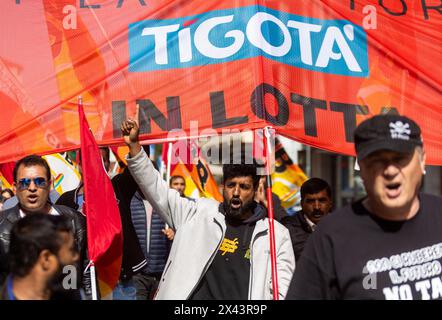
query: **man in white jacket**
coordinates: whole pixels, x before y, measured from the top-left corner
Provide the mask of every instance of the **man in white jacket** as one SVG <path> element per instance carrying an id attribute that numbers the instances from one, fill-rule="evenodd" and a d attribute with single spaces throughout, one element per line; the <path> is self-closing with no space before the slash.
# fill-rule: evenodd
<path id="1" fill-rule="evenodd" d="M 176 231 L 174 240 L 166 266 L 160 281 L 156 299 L 183 299 L 206 300 L 236 299 L 240 300 L 253 299 L 273 299 L 269 237 L 269 225 L 266 208 L 254 201 L 258 186 L 259 178 L 256 174 L 256 167 L 252 165 L 223 165 L 224 178 L 223 203 L 203 198 L 193 201 L 181 197 L 177 191 L 170 189 L 157 172 L 138 142 L 139 128 L 135 120 L 128 119 L 122 123 L 121 128 L 125 143 L 129 146 L 128 167 L 137 184 L 148 200 L 165 221 Z M 289 233 L 285 227 L 275 221 L 275 236 L 279 293 L 279 298 L 284 300 L 295 268 L 295 260 Z"/>

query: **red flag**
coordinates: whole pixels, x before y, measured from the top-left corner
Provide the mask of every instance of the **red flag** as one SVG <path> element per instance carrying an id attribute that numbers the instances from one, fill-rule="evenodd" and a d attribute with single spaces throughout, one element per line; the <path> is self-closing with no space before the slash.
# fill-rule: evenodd
<path id="1" fill-rule="evenodd" d="M 80 124 L 82 167 L 84 186 L 85 205 L 84 210 L 87 220 L 87 234 L 89 259 L 94 262 L 98 275 L 100 289 L 102 296 L 106 295 L 114 288 L 118 281 L 120 273 L 122 257 L 122 229 L 121 220 L 117 203 L 111 181 L 106 172 L 103 165 L 99 148 L 91 132 L 81 103 L 79 103 L 78 108 Z"/>
<path id="2" fill-rule="evenodd" d="M 6 163 L 0 164 L 0 171 L 3 176 L 7 182 L 11 185 L 13 184 L 14 180 L 13 174 L 13 170 L 15 165 L 15 162 L 10 162 Z"/>

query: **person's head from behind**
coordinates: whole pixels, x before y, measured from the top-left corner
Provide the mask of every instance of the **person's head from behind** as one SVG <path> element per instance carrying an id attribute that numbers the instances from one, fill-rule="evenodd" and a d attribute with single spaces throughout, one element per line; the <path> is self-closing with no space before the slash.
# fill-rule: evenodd
<path id="1" fill-rule="evenodd" d="M 44 211 L 49 212 L 50 206 L 48 202 L 49 193 L 51 189 L 51 174 L 50 169 L 46 160 L 39 156 L 35 155 L 29 155 L 19 160 L 16 164 L 13 171 L 14 179 L 14 189 L 21 209 L 27 213 L 31 212 Z"/>
<path id="2" fill-rule="evenodd" d="M 110 167 L 110 151 L 108 147 L 101 147 L 99 148 L 102 161 L 105 170 L 108 174 Z M 83 175 L 82 166 L 82 160 L 81 149 L 78 149 L 77 152 L 77 160 L 76 158 L 77 164 L 77 168 L 81 176 Z"/>
<path id="3" fill-rule="evenodd" d="M 257 167 L 253 164 L 223 164 L 223 190 L 224 206 L 227 216 L 240 220 L 244 220 L 250 216 L 254 201 L 255 193 L 258 187 L 260 177 L 256 173 Z"/>
<path id="4" fill-rule="evenodd" d="M 3 197 L 4 201 L 5 201 L 15 196 L 14 195 L 14 194 L 12 190 L 8 188 L 1 190 L 1 196 Z"/>
<path id="5" fill-rule="evenodd" d="M 9 252 L 9 262 L 10 272 L 13 279 L 31 277 L 39 281 L 43 281 L 47 290 L 53 292 L 60 289 L 62 285 L 63 271 L 64 267 L 68 265 L 74 266 L 78 260 L 79 256 L 78 249 L 76 245 L 70 221 L 66 217 L 50 215 L 43 213 L 35 213 L 26 216 L 15 223 L 11 231 L 10 247 Z"/>
<path id="6" fill-rule="evenodd" d="M 425 171 L 425 155 L 420 128 L 414 121 L 406 117 L 397 115 L 379 115 L 362 122 L 355 131 L 355 146 L 361 174 L 367 194 L 370 207 L 375 211 L 379 210 L 392 216 L 396 214 L 408 214 L 412 207 L 416 208 L 418 203 L 417 195 L 419 191 Z"/>
<path id="7" fill-rule="evenodd" d="M 102 159 L 104 167 L 106 172 L 109 172 L 110 166 L 110 151 L 108 147 L 100 147 L 100 152 Z"/>
<path id="8" fill-rule="evenodd" d="M 331 188 L 327 182 L 319 178 L 311 178 L 303 183 L 300 190 L 301 196 L 301 202 L 302 212 L 307 216 L 309 220 L 316 224 L 326 215 L 331 211 L 332 207 L 332 203 Z"/>
<path id="9" fill-rule="evenodd" d="M 181 197 L 184 197 L 184 193 L 186 186 L 185 180 L 182 176 L 178 175 L 175 175 L 170 178 L 170 188 L 174 189 L 174 190 L 178 191 Z"/>

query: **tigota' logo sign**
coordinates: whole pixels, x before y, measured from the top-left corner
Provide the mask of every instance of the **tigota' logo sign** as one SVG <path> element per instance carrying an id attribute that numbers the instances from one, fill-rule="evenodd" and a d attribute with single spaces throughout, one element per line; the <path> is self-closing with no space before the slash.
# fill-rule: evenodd
<path id="1" fill-rule="evenodd" d="M 129 26 L 130 72 L 137 72 L 181 68 L 221 63 L 261 56 L 292 66 L 328 73 L 360 77 L 367 77 L 369 72 L 368 63 L 366 34 L 362 28 L 345 20 L 324 20 L 294 15 L 258 6 L 250 6 L 224 10 L 213 11 L 198 15 L 175 19 L 161 20 L 147 20 L 134 23 Z"/>

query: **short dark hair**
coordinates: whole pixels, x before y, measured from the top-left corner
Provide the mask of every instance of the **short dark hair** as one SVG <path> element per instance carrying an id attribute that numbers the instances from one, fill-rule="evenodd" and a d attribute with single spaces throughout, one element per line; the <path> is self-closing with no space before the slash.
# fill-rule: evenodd
<path id="1" fill-rule="evenodd" d="M 182 179 L 184 182 L 185 184 L 185 178 L 183 176 L 179 175 L 173 175 L 175 176 L 171 176 L 169 181 L 169 185 L 171 186 L 174 180 L 178 179 Z"/>
<path id="2" fill-rule="evenodd" d="M 58 216 L 42 213 L 33 213 L 27 215 L 23 218 L 18 220 L 14 225 L 11 231 L 11 236 L 9 252 L 9 265 L 10 271 L 13 276 L 24 277 L 29 273 L 36 263 L 41 252 L 46 249 L 52 253 L 57 255 L 63 244 L 63 239 L 60 235 L 60 232 L 72 232 L 72 227 L 67 218 L 63 216 Z"/>
<path id="3" fill-rule="evenodd" d="M 1 194 L 6 193 L 4 192 L 8 193 L 11 197 L 13 197 L 15 196 L 14 192 L 10 189 L 8 188 L 4 188 L 6 189 L 2 189 L 0 193 Z"/>
<path id="4" fill-rule="evenodd" d="M 320 192 L 324 190 L 326 190 L 327 195 L 331 198 L 331 189 L 329 185 L 325 180 L 318 178 L 311 178 L 303 183 L 300 190 L 301 194 L 301 200 L 304 199 L 307 194 L 315 194 Z"/>
<path id="5" fill-rule="evenodd" d="M 225 182 L 229 179 L 237 177 L 244 177 L 251 176 L 253 180 L 253 185 L 255 190 L 256 188 L 257 190 L 260 178 L 260 177 L 257 173 L 257 168 L 256 164 L 224 164 L 223 167 L 223 182 L 225 185 Z"/>
<path id="6" fill-rule="evenodd" d="M 109 147 L 99 147 L 100 153 L 100 155 L 106 171 L 109 171 L 110 163 L 110 151 Z M 77 152 L 77 158 L 76 160 L 81 167 L 82 165 L 82 158 L 81 149 L 78 149 Z M 101 153 L 101 151 L 104 151 L 104 154 Z"/>
<path id="7" fill-rule="evenodd" d="M 107 173 L 109 171 L 110 167 L 110 151 L 108 147 L 99 147 L 100 153 L 104 167 Z M 102 150 L 104 153 L 104 154 L 101 152 Z"/>
<path id="8" fill-rule="evenodd" d="M 22 165 L 25 167 L 37 166 L 41 166 L 45 168 L 47 173 L 46 172 L 46 177 L 49 182 L 51 179 L 51 175 L 50 168 L 46 160 L 40 156 L 36 155 L 32 154 L 34 155 L 29 155 L 17 161 L 16 163 L 13 171 L 14 181 L 17 182 L 17 176 L 19 167 Z"/>
<path id="9" fill-rule="evenodd" d="M 99 147 L 100 152 L 101 151 L 104 151 L 104 156 L 108 161 L 110 158 L 110 151 L 108 147 Z"/>

